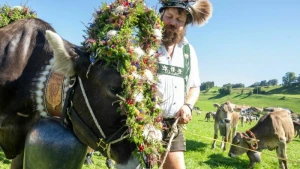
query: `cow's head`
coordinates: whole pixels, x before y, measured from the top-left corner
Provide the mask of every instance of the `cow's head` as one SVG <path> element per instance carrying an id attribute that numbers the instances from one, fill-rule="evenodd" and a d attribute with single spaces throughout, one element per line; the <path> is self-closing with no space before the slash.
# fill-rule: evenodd
<path id="1" fill-rule="evenodd" d="M 112 144 L 108 147 L 104 144 L 99 145 L 99 139 L 104 137 L 101 131 L 102 130 L 106 138 L 112 138 L 109 140 L 113 141 L 121 137 L 124 133 L 125 129 L 121 129 L 125 122 L 124 119 L 117 110 L 119 106 L 118 102 L 120 98 L 117 95 L 121 90 L 122 79 L 119 73 L 113 68 L 104 66 L 104 63 L 100 62 L 91 65 L 89 54 L 81 51 L 80 49 L 62 39 L 56 34 L 50 31 L 46 31 L 46 36 L 54 52 L 54 70 L 64 74 L 64 75 L 69 77 L 73 76 L 77 76 L 78 78 L 74 88 L 74 94 L 72 99 L 73 111 L 70 116 L 72 123 L 73 130 L 80 141 L 96 150 L 104 152 L 104 154 L 108 153 L 111 158 L 120 164 L 127 162 L 131 157 L 131 153 L 133 150 L 133 145 L 126 140 L 123 140 Z M 82 80 L 82 84 L 78 83 Z"/>
<path id="2" fill-rule="evenodd" d="M 255 138 L 251 138 L 245 135 L 245 133 L 237 132 L 232 141 L 232 146 L 231 144 L 230 150 L 228 155 L 231 157 L 235 157 L 243 154 L 249 151 L 253 151 L 253 145 L 256 145 L 257 147 L 257 142 L 260 141 Z"/>
<path id="3" fill-rule="evenodd" d="M 241 108 L 236 105 L 231 103 L 231 102 L 228 101 L 220 105 L 218 104 L 213 104 L 213 106 L 217 108 L 216 115 L 216 117 L 215 117 L 219 123 L 219 124 L 221 135 L 226 136 L 228 136 L 230 128 L 230 126 L 232 122 L 233 113 L 241 111 Z"/>

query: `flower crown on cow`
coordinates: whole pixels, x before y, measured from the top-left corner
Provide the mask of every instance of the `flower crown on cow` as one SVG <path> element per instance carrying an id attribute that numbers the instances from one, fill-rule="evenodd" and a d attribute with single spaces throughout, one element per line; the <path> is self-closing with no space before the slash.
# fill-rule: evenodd
<path id="1" fill-rule="evenodd" d="M 2 5 L 4 6 L 0 6 L 0 28 L 5 26 L 12 22 L 20 19 L 29 18 L 37 18 L 37 16 L 35 12 L 30 10 L 28 7 L 24 6 L 19 6 L 11 7 L 8 5 Z"/>
<path id="2" fill-rule="evenodd" d="M 156 163 L 160 154 L 164 149 L 161 141 L 162 137 L 161 110 L 158 105 L 160 101 L 157 95 L 157 79 L 156 75 L 157 69 L 157 59 L 158 55 L 157 50 L 161 42 L 163 24 L 158 13 L 144 4 L 144 0 L 117 0 L 110 4 L 103 3 L 102 7 L 94 15 L 94 22 L 90 25 L 86 31 L 88 36 L 83 44 L 91 54 L 90 60 L 93 65 L 97 60 L 102 60 L 106 61 L 107 65 L 115 67 L 120 73 L 123 79 L 122 92 L 119 96 L 121 100 L 120 105 L 120 112 L 127 116 L 126 124 L 129 129 L 130 135 L 129 139 L 138 146 L 136 152 L 138 154 L 142 153 L 151 159 L 147 162 Z M 143 157 L 139 156 L 141 161 Z"/>

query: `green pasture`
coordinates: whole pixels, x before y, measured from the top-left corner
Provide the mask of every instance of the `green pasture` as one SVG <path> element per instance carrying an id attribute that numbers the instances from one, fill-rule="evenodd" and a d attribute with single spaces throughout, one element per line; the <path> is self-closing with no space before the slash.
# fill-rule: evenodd
<path id="1" fill-rule="evenodd" d="M 227 151 L 223 152 L 219 146 L 220 144 L 220 136 L 218 140 L 216 149 L 211 149 L 211 145 L 213 140 L 213 120 L 207 123 L 204 119 L 206 112 L 217 110 L 213 107 L 213 103 L 218 103 L 220 104 L 228 100 L 233 103 L 242 105 L 242 104 L 260 107 L 266 107 L 273 106 L 286 107 L 300 114 L 300 95 L 286 94 L 264 95 L 254 95 L 249 96 L 245 93 L 241 94 L 237 92 L 227 96 L 221 96 L 212 90 L 208 92 L 202 92 L 196 105 L 202 110 L 202 114 L 198 115 L 194 112 L 192 121 L 187 125 L 187 129 L 184 133 L 187 140 L 187 150 L 185 154 L 185 158 L 187 169 L 243 169 L 247 168 L 249 161 L 247 155 L 245 154 L 237 158 L 232 158 L 228 157 L 229 145 L 227 145 Z M 300 138 L 295 138 L 292 142 L 287 145 L 288 164 L 290 169 L 298 169 L 300 165 L 300 155 L 299 151 L 300 147 Z M 255 169 L 274 169 L 279 168 L 275 151 L 264 150 L 262 153 L 262 162 L 255 167 Z M 83 169 L 105 169 L 105 158 L 96 152 L 93 157 L 94 165 L 84 165 Z M 5 159 L 3 152 L 0 151 L 0 169 L 9 169 L 10 160 Z M 237 131 L 245 131 L 255 124 L 247 124 L 243 127 L 239 126 Z"/>

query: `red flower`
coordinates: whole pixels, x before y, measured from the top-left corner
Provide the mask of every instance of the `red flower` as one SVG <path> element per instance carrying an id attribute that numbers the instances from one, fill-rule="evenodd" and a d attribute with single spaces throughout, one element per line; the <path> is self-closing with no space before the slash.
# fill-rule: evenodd
<path id="1" fill-rule="evenodd" d="M 144 64 L 147 64 L 148 59 L 146 58 L 144 58 L 143 61 Z"/>
<path id="2" fill-rule="evenodd" d="M 142 152 L 143 152 L 144 148 L 144 145 L 140 145 L 139 147 L 139 151 Z"/>
<path id="3" fill-rule="evenodd" d="M 133 104 L 134 103 L 133 99 L 127 99 L 126 102 L 128 104 Z"/>

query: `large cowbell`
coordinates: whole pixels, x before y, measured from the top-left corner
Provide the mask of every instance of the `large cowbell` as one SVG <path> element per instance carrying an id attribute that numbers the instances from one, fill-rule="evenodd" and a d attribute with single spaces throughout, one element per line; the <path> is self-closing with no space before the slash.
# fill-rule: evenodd
<path id="1" fill-rule="evenodd" d="M 26 138 L 24 154 L 24 169 L 40 169 L 38 168 L 47 169 L 81 169 L 87 152 L 87 146 L 81 143 L 74 134 L 71 129 L 66 128 L 56 120 L 51 118 L 45 118 L 36 123 L 30 131 Z"/>
<path id="2" fill-rule="evenodd" d="M 227 136 L 229 134 L 230 126 L 232 124 L 224 122 L 219 122 L 219 127 L 220 135 L 223 136 Z"/>

